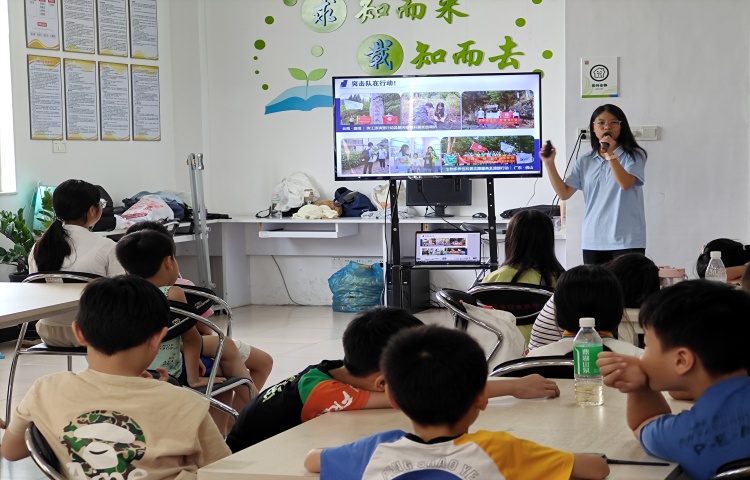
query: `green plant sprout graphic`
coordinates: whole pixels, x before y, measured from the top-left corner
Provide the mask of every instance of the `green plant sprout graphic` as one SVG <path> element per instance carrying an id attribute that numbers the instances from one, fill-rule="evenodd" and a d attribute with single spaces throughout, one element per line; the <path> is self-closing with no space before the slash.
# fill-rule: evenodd
<path id="1" fill-rule="evenodd" d="M 322 68 L 311 71 L 309 75 L 302 70 L 297 68 L 288 68 L 289 72 L 294 79 L 306 81 L 305 98 L 308 98 L 308 89 L 310 81 L 315 81 L 319 80 L 323 78 L 327 72 L 327 69 Z"/>

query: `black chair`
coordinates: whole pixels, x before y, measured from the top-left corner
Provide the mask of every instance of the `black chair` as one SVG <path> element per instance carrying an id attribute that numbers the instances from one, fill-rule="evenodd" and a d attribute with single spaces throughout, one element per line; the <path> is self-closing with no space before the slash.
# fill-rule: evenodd
<path id="1" fill-rule="evenodd" d="M 232 327 L 232 311 L 227 302 L 217 295 L 213 290 L 206 288 L 193 285 L 178 285 L 184 292 L 188 303 L 194 307 L 199 315 L 203 315 L 207 311 L 215 306 L 221 311 L 225 312 L 227 316 L 227 322 L 226 335 L 231 337 Z"/>
<path id="2" fill-rule="evenodd" d="M 72 356 L 86 356 L 86 347 L 59 347 L 51 346 L 41 343 L 25 348 L 23 346 L 29 322 L 25 322 L 21 327 L 12 359 L 9 373 L 6 406 L 6 420 L 11 418 L 12 397 L 17 366 L 19 357 L 23 355 L 62 355 L 67 356 L 67 370 L 72 372 Z M 31 274 L 24 279 L 22 283 L 87 283 L 99 277 L 98 275 L 82 272 L 72 272 L 61 271 L 57 272 L 42 272 Z"/>
<path id="3" fill-rule="evenodd" d="M 553 289 L 542 286 L 529 284 L 497 282 L 476 285 L 466 292 L 471 295 L 481 304 L 493 307 L 498 310 L 505 310 L 515 315 L 517 326 L 532 325 L 545 304 L 553 294 Z"/>
<path id="4" fill-rule="evenodd" d="M 750 457 L 726 463 L 717 469 L 717 474 L 709 480 L 727 480 L 750 479 Z"/>
<path id="5" fill-rule="evenodd" d="M 226 336 L 220 328 L 212 322 L 202 317 L 192 305 L 176 301 L 170 299 L 171 323 L 165 340 L 182 334 L 197 323 L 203 323 L 219 336 L 219 342 L 213 365 L 209 373 L 207 385 L 203 387 L 195 387 L 183 386 L 209 399 L 211 405 L 233 416 L 235 420 L 239 415 L 237 411 L 230 406 L 213 398 L 215 396 L 242 386 L 249 388 L 251 398 L 256 390 L 250 379 L 242 377 L 225 377 L 225 382 L 215 383 L 217 374 Z"/>
<path id="6" fill-rule="evenodd" d="M 60 472 L 60 468 L 59 461 L 45 438 L 32 422 L 27 428 L 24 435 L 25 443 L 30 453 L 31 458 L 39 468 L 45 474 L 47 478 L 54 480 L 65 480 L 65 478 Z"/>
<path id="7" fill-rule="evenodd" d="M 528 357 L 511 360 L 503 363 L 495 367 L 489 376 L 496 377 L 520 377 L 532 374 L 539 374 L 547 378 L 557 378 L 570 379 L 574 378 L 574 365 L 572 353 L 569 355 L 565 355 L 541 357 Z"/>
<path id="8" fill-rule="evenodd" d="M 445 288 L 436 293 L 436 299 L 438 303 L 450 311 L 454 318 L 454 323 L 456 328 L 463 331 L 468 331 L 469 325 L 471 323 L 495 335 L 496 341 L 490 352 L 486 354 L 486 360 L 490 361 L 502 347 L 504 336 L 502 333 L 492 326 L 467 314 L 463 303 L 477 306 L 477 301 L 473 296 L 463 291 Z"/>

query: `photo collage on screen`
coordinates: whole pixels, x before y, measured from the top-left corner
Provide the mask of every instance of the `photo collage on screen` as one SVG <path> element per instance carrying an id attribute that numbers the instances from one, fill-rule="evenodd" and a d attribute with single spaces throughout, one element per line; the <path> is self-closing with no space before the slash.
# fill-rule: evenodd
<path id="1" fill-rule="evenodd" d="M 345 176 L 373 176 L 449 174 L 471 174 L 538 171 L 540 167 L 535 159 L 535 105 L 534 90 L 471 91 L 378 93 L 376 86 L 366 92 L 342 93 L 337 100 L 336 127 L 338 142 L 339 174 Z M 518 130 L 518 134 L 512 134 L 509 130 Z"/>
<path id="2" fill-rule="evenodd" d="M 468 253 L 466 238 L 436 237 L 438 238 L 422 238 L 420 241 L 420 256 L 423 257 L 453 255 L 467 255 Z"/>

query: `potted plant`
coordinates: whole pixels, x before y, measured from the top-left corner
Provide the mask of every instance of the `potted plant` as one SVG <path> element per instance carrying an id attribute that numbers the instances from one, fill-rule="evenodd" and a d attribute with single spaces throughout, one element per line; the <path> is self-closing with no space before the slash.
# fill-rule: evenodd
<path id="1" fill-rule="evenodd" d="M 9 276 L 11 281 L 21 281 L 28 273 L 28 257 L 35 241 L 34 233 L 27 227 L 24 217 L 24 209 L 20 208 L 17 213 L 4 210 L 0 212 L 0 235 L 6 236 L 14 245 L 9 249 L 0 247 L 0 263 L 15 265 L 17 271 Z"/>

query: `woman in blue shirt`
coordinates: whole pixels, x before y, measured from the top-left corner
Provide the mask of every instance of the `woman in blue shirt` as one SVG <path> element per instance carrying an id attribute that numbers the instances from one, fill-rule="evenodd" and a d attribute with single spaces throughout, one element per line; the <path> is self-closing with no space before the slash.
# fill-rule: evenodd
<path id="1" fill-rule="evenodd" d="M 548 173 L 553 188 L 562 200 L 567 200 L 578 190 L 583 190 L 585 205 L 582 233 L 583 260 L 585 264 L 601 264 L 626 253 L 645 253 L 646 243 L 646 231 L 645 212 L 642 187 L 645 180 L 646 151 L 637 144 L 625 115 L 619 107 L 608 103 L 595 109 L 590 118 L 591 151 L 578 157 L 564 180 L 560 177 L 554 162 L 556 152 L 554 147 L 548 157 L 540 155 Z"/>

